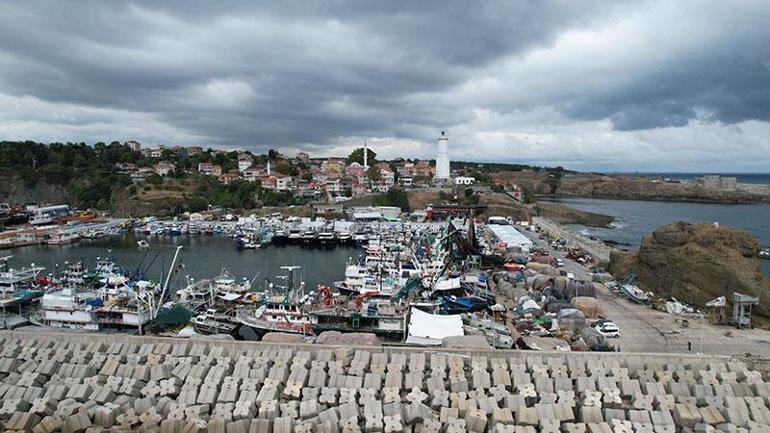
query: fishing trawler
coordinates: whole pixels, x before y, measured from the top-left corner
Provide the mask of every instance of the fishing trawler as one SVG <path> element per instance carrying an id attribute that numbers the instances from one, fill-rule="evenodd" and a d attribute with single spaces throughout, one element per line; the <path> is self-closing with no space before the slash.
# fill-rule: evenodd
<path id="1" fill-rule="evenodd" d="M 349 332 L 362 332 L 373 333 L 383 340 L 392 341 L 403 341 L 406 334 L 408 304 L 403 302 L 410 293 L 420 291 L 421 282 L 419 278 L 413 278 L 396 292 L 389 296 L 385 296 L 378 292 L 371 292 L 347 296 L 343 295 L 335 296 L 329 287 L 318 286 L 319 302 L 308 308 L 308 314 L 311 319 L 313 331 L 317 334 L 326 331 Z"/>
<path id="2" fill-rule="evenodd" d="M 42 296 L 41 304 L 42 320 L 44 324 L 54 327 L 93 330 L 116 329 L 135 329 L 139 331 L 154 317 L 159 285 L 148 281 L 130 281 L 124 277 L 112 277 L 99 289 L 83 289 L 65 288 L 49 292 Z"/>
<path id="3" fill-rule="evenodd" d="M 0 263 L 3 269 L 0 273 L 0 299 L 15 299 L 34 294 L 38 292 L 34 284 L 40 274 L 45 268 L 32 264 L 28 267 L 17 269 L 10 268 L 8 263 L 12 256 L 0 258 Z"/>
<path id="4" fill-rule="evenodd" d="M 197 281 L 187 276 L 187 285 L 182 289 L 176 291 L 176 302 L 193 311 L 203 312 L 210 309 L 219 304 L 226 304 L 230 306 L 241 303 L 246 304 L 252 304 L 260 299 L 261 294 L 250 291 L 258 274 L 251 280 L 244 278 L 238 282 L 226 268 L 222 268 L 220 275 L 212 279 L 204 279 Z"/>
<path id="5" fill-rule="evenodd" d="M 314 230 L 310 229 L 303 231 L 301 235 L 301 240 L 302 244 L 307 245 L 311 245 L 316 242 L 317 234 Z"/>
<path id="6" fill-rule="evenodd" d="M 302 233 L 301 229 L 297 228 L 298 227 L 294 227 L 289 230 L 289 232 L 287 238 L 288 243 L 291 244 L 298 244 L 302 242 L 302 237 L 303 233 Z"/>
<path id="7" fill-rule="evenodd" d="M 333 229 L 327 227 L 320 231 L 317 235 L 316 239 L 317 243 L 324 247 L 332 247 L 336 244 L 337 238 L 336 240 L 336 235 Z"/>
<path id="8" fill-rule="evenodd" d="M 289 243 L 289 235 L 285 229 L 281 228 L 277 228 L 274 233 L 272 240 L 272 243 L 277 246 L 283 246 Z"/>
<path id="9" fill-rule="evenodd" d="M 63 287 L 70 288 L 81 288 L 86 284 L 85 277 L 85 269 L 81 261 L 70 263 L 66 262 L 63 270 L 59 278 L 60 283 Z"/>
<path id="10" fill-rule="evenodd" d="M 84 274 L 85 284 L 81 287 L 66 287 L 48 291 L 42 298 L 40 304 L 41 314 L 40 323 L 52 327 L 80 329 L 99 331 L 104 330 L 121 330 L 142 333 L 145 326 L 156 317 L 169 282 L 167 277 L 163 285 L 147 280 L 130 278 L 122 269 L 107 258 L 97 258 L 97 268 Z M 179 257 L 180 245 L 177 249 L 168 272 L 170 277 Z"/>
<path id="11" fill-rule="evenodd" d="M 279 288 L 284 294 L 268 295 L 263 298 L 260 306 L 254 310 L 248 309 L 238 310 L 235 317 L 239 323 L 250 328 L 259 335 L 263 335 L 268 332 L 280 332 L 300 334 L 312 334 L 312 328 L 311 319 L 304 313 L 304 305 L 308 300 L 308 296 L 304 294 L 304 282 L 300 282 L 298 286 L 294 288 L 294 271 L 300 268 L 297 266 L 284 266 L 280 268 L 288 271 L 288 275 L 277 277 L 287 282 L 285 286 L 270 284 L 268 289 Z"/>

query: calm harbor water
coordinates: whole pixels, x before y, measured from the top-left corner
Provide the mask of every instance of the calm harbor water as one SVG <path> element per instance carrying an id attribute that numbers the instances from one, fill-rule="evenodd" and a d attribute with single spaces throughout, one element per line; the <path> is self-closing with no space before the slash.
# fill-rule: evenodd
<path id="1" fill-rule="evenodd" d="M 560 198 L 552 200 L 577 209 L 612 216 L 617 220 L 613 223 L 613 228 L 590 228 L 579 225 L 570 225 L 572 229 L 603 240 L 611 240 L 624 244 L 620 248 L 637 249 L 642 238 L 660 226 L 678 221 L 693 222 L 714 222 L 746 230 L 757 238 L 762 246 L 770 246 L 770 204 L 748 204 L 744 205 L 673 202 L 665 202 L 580 198 Z M 764 273 L 770 276 L 770 261 L 764 260 L 762 265 Z"/>
<path id="2" fill-rule="evenodd" d="M 171 277 L 171 287 L 175 289 L 184 287 L 187 275 L 196 279 L 217 277 L 224 266 L 237 279 L 245 277 L 251 279 L 259 272 L 255 287 L 262 288 L 266 277 L 275 282 L 276 275 L 287 275 L 281 266 L 300 266 L 299 275 L 303 277 L 308 288 L 313 289 L 319 284 L 329 284 L 344 277 L 344 268 L 348 257 L 356 257 L 362 251 L 354 246 L 329 249 L 312 248 L 290 245 L 280 247 L 270 246 L 264 249 L 237 251 L 233 238 L 217 235 L 212 236 L 196 235 L 149 237 L 132 233 L 117 237 L 109 237 L 89 240 L 85 239 L 76 244 L 64 246 L 32 246 L 7 251 L 7 255 L 13 255 L 10 266 L 17 267 L 26 266 L 32 263 L 46 267 L 46 274 L 55 272 L 57 263 L 61 269 L 65 261 L 82 261 L 88 267 L 94 266 L 96 258 L 108 256 L 132 272 L 140 269 L 149 279 L 160 280 L 160 275 L 167 273 L 177 246 L 182 245 L 179 270 Z M 145 238 L 150 244 L 150 248 L 138 248 L 136 241 Z"/>

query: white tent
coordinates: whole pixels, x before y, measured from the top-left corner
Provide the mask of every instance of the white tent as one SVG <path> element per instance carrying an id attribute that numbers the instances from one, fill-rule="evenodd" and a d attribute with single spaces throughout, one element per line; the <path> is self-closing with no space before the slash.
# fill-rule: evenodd
<path id="1" fill-rule="evenodd" d="M 460 315 L 435 315 L 427 313 L 412 307 L 409 323 L 408 337 L 406 341 L 408 344 L 423 345 L 441 345 L 443 337 L 464 336 L 463 325 Z"/>

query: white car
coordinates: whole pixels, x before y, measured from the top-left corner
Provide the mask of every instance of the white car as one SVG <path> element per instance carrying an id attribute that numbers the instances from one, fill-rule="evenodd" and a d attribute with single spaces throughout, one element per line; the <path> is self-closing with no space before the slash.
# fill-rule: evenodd
<path id="1" fill-rule="evenodd" d="M 607 338 L 617 338 L 621 335 L 618 326 L 614 322 L 610 321 L 604 321 L 595 325 L 594 328 L 595 330 Z"/>

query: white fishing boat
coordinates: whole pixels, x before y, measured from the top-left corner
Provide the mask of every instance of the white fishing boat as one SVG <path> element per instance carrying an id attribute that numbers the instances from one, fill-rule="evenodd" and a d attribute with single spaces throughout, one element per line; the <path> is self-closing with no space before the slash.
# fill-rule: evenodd
<path id="1" fill-rule="evenodd" d="M 109 278 L 107 283 L 99 289 L 80 290 L 73 288 L 65 288 L 46 293 L 41 300 L 42 321 L 47 325 L 55 327 L 94 330 L 115 329 L 136 329 L 140 331 L 154 316 L 159 285 L 148 281 L 130 282 L 121 278 Z"/>
<path id="2" fill-rule="evenodd" d="M 69 244 L 75 242 L 80 239 L 80 235 L 74 232 L 68 231 L 58 231 L 53 233 L 52 233 L 47 241 L 47 245 L 62 245 Z"/>
<path id="3" fill-rule="evenodd" d="M 141 334 L 145 325 L 155 318 L 168 285 L 168 277 L 161 289 L 160 284 L 145 280 L 133 281 L 121 273 L 121 269 L 110 260 L 100 258 L 97 262 L 97 267 L 91 275 L 97 276 L 100 285 L 96 287 L 72 288 L 64 288 L 47 292 L 41 299 L 42 324 L 54 327 L 93 330 L 97 331 L 106 329 L 133 330 Z M 182 247 L 178 247 L 169 269 L 169 277 L 176 264 L 179 252 Z"/>
<path id="4" fill-rule="evenodd" d="M 620 287 L 621 292 L 625 294 L 628 298 L 637 303 L 641 304 L 645 304 L 649 303 L 649 299 L 648 294 L 641 289 L 637 286 L 632 284 L 625 284 Z"/>
<path id="5" fill-rule="evenodd" d="M 85 284 L 85 269 L 81 261 L 70 263 L 66 262 L 63 270 L 59 278 L 62 286 L 68 288 L 82 288 Z"/>

